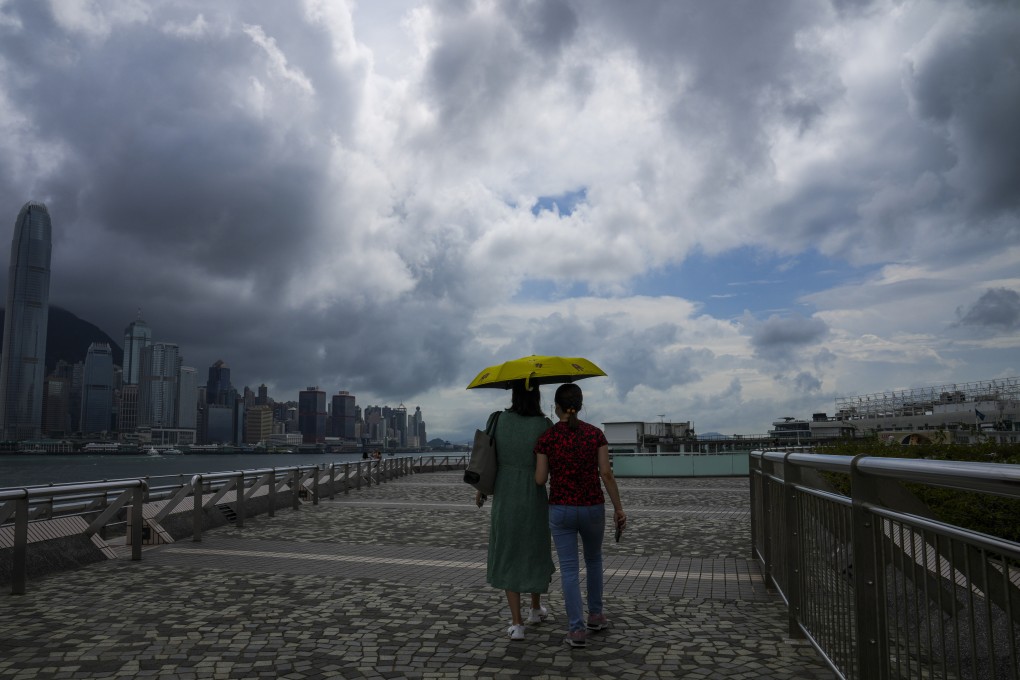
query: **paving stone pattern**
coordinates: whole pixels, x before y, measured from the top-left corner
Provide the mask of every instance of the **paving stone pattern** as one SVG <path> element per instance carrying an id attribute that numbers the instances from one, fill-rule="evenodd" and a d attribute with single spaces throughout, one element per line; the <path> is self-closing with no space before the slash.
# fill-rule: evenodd
<path id="1" fill-rule="evenodd" d="M 631 525 L 618 545 L 609 538 L 605 549 L 607 630 L 592 635 L 587 649 L 572 649 L 563 644 L 565 621 L 557 574 L 546 602 L 552 616 L 541 625 L 529 626 L 525 641 L 509 641 L 505 633 L 510 617 L 503 594 L 484 583 L 489 508 L 476 509 L 471 491 L 453 472 L 421 474 L 362 489 L 266 517 L 249 518 L 245 529 L 226 527 L 206 532 L 201 543 L 190 541 L 145 549 L 142 562 L 115 560 L 30 581 L 25 596 L 0 595 L 0 679 L 121 678 L 229 679 L 234 678 L 656 678 L 833 678 L 810 645 L 786 638 L 785 607 L 776 595 L 767 591 L 757 565 L 749 560 L 747 479 L 620 479 Z"/>

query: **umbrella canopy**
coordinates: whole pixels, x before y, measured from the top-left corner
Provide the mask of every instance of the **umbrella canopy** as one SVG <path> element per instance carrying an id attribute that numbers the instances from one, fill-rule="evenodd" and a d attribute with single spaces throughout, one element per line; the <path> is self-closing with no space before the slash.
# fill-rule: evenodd
<path id="1" fill-rule="evenodd" d="M 510 389 L 514 381 L 525 380 L 527 386 L 547 384 L 566 383 L 589 377 L 606 376 L 605 372 L 591 361 L 577 357 L 540 356 L 533 355 L 489 367 L 481 371 L 466 388 L 495 388 Z"/>

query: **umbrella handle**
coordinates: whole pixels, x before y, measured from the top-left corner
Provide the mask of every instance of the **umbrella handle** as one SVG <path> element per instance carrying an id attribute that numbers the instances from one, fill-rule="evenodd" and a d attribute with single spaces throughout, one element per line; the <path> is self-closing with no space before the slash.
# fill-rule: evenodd
<path id="1" fill-rule="evenodd" d="M 534 375 L 534 371 L 525 378 L 525 389 L 526 391 L 530 391 L 533 389 L 530 385 L 530 378 Z"/>

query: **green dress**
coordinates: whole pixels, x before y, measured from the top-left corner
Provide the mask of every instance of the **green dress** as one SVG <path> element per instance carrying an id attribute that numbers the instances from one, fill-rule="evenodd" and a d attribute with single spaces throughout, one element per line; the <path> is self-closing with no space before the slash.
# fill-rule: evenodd
<path id="1" fill-rule="evenodd" d="M 510 411 L 502 411 L 495 432 L 498 468 L 492 502 L 487 567 L 487 582 L 494 587 L 521 593 L 546 593 L 555 569 L 551 554 L 551 536 L 548 521 L 547 489 L 534 481 L 535 457 L 533 451 L 537 438 L 553 424 L 544 416 L 522 416 Z"/>

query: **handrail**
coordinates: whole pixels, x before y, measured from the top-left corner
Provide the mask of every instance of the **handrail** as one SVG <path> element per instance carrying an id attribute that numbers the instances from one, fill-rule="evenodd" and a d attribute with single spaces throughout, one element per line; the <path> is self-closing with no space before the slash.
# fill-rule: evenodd
<path id="1" fill-rule="evenodd" d="M 265 512 L 271 517 L 276 513 L 278 492 L 285 486 L 291 487 L 291 508 L 300 509 L 300 497 L 306 493 L 313 504 L 318 504 L 322 495 L 334 496 L 339 489 L 348 494 L 352 486 L 381 484 L 403 475 L 467 466 L 467 455 L 460 455 L 453 460 L 446 454 L 437 469 L 437 457 L 403 456 L 382 460 L 324 464 L 307 466 L 267 467 L 244 470 L 154 476 L 150 477 L 6 488 L 0 488 L 0 528 L 13 527 L 13 547 L 11 551 L 11 592 L 15 595 L 24 594 L 27 577 L 29 526 L 34 522 L 64 517 L 84 516 L 88 524 L 85 535 L 104 534 L 108 526 L 127 524 L 126 541 L 131 547 L 131 560 L 141 560 L 144 531 L 153 531 L 153 524 L 179 511 L 179 505 L 191 503 L 190 534 L 196 542 L 201 540 L 203 529 L 212 521 L 207 513 L 211 505 L 217 504 L 232 490 L 236 491 L 236 498 L 230 503 L 236 513 L 235 526 L 243 529 L 245 517 L 257 510 L 250 502 L 260 492 L 267 496 Z M 160 510 L 152 510 L 150 520 L 145 519 L 144 504 L 158 501 Z M 168 484 L 159 483 L 170 478 L 178 481 Z M 178 531 L 187 532 L 189 527 L 179 526 Z"/>
<path id="2" fill-rule="evenodd" d="M 903 483 L 1020 499 L 1020 465 L 857 456 L 833 456 L 798 452 L 756 451 L 750 454 L 752 556 L 761 562 L 767 580 L 776 587 L 788 604 L 790 636 L 808 638 L 838 677 L 870 680 L 897 677 L 1020 677 L 1020 659 L 1017 655 L 1020 625 L 1020 543 L 941 522 Z M 833 493 L 821 476 L 808 476 L 807 471 L 837 472 L 850 476 L 849 497 Z"/>

